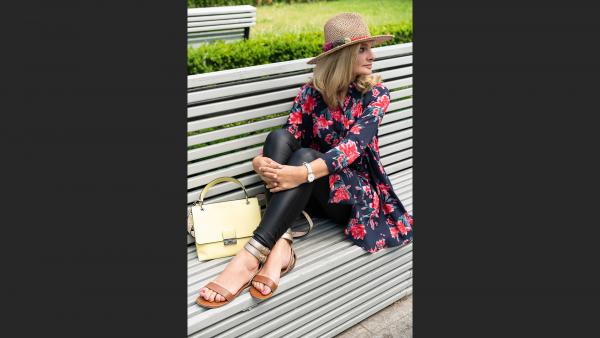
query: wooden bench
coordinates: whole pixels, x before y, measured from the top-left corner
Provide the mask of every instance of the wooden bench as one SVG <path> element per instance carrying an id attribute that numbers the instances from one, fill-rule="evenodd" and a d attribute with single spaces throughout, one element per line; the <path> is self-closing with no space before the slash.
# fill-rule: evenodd
<path id="1" fill-rule="evenodd" d="M 246 290 L 230 304 L 216 309 L 207 310 L 195 304 L 200 288 L 220 274 L 231 257 L 201 262 L 197 258 L 192 238 L 188 235 L 188 335 L 193 337 L 232 336 L 255 337 L 301 336 L 305 337 L 332 337 L 412 292 L 412 244 L 397 248 L 388 248 L 374 254 L 368 253 L 345 237 L 342 226 L 325 219 L 314 218 L 315 227 L 309 235 L 293 242 L 298 258 L 295 269 L 281 279 L 275 296 L 262 302 L 253 299 Z M 286 120 L 293 100 L 302 85 L 308 81 L 312 67 L 304 59 L 266 65 L 188 76 L 188 207 L 197 199 L 204 185 L 216 177 L 233 176 L 240 180 L 251 196 L 263 196 L 265 189 L 252 167 L 251 160 L 259 153 L 270 128 L 281 127 Z M 379 129 L 379 143 L 382 162 L 397 195 L 412 214 L 412 43 L 375 48 L 374 71 L 382 75 L 385 85 L 391 90 L 391 103 Z M 238 186 L 228 182 L 216 185 L 209 191 L 206 203 L 243 198 L 243 191 Z M 206 128 L 219 127 L 236 122 L 260 118 L 264 119 L 211 131 Z M 304 228 L 306 221 L 299 217 L 293 227 Z M 234 140 L 221 141 L 227 137 L 245 135 Z M 264 212 L 264 197 L 260 201 Z"/>
<path id="2" fill-rule="evenodd" d="M 250 27 L 256 25 L 256 8 L 248 5 L 242 6 L 231 6 L 200 8 L 194 8 L 188 9 L 187 25 L 188 41 L 188 45 L 195 46 L 199 44 L 216 40 L 249 39 Z"/>

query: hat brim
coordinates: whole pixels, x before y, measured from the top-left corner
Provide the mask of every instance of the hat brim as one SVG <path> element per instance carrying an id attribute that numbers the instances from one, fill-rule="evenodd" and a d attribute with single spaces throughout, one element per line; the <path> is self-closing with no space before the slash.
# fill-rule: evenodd
<path id="1" fill-rule="evenodd" d="M 331 49 L 326 52 L 324 52 L 308 61 L 307 64 L 315 64 L 325 57 L 343 48 L 363 42 L 369 41 L 373 41 L 373 46 L 378 45 L 384 42 L 391 40 L 393 37 L 393 35 L 377 35 L 379 36 L 374 36 L 356 40 L 350 42 L 336 47 Z"/>

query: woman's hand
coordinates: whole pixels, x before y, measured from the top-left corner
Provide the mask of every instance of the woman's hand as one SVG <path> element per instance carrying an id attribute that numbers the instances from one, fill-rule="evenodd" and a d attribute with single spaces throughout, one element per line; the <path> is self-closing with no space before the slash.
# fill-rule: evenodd
<path id="1" fill-rule="evenodd" d="M 266 183 L 268 188 L 273 184 L 273 180 L 271 178 L 264 176 L 262 171 L 259 170 L 259 168 L 264 167 L 272 168 L 274 169 L 283 167 L 282 165 L 271 159 L 267 157 L 262 156 L 258 155 L 260 156 L 255 157 L 252 162 L 254 171 L 260 176 L 261 180 Z"/>
<path id="2" fill-rule="evenodd" d="M 307 169 L 303 166 L 298 166 L 280 165 L 282 168 L 275 168 L 267 166 L 263 167 L 259 167 L 259 171 L 268 179 L 272 180 L 272 183 L 268 184 L 267 187 L 271 193 L 273 193 L 294 188 L 306 182 L 307 174 Z"/>

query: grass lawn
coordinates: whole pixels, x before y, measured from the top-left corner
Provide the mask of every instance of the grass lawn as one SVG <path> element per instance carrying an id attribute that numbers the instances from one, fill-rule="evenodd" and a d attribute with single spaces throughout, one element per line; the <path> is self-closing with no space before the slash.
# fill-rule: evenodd
<path id="1" fill-rule="evenodd" d="M 339 0 L 323 2 L 287 4 L 283 3 L 257 7 L 257 24 L 251 28 L 251 37 L 263 34 L 295 33 L 321 31 L 326 21 L 333 16 L 341 12 L 355 12 L 360 13 L 370 27 L 379 25 L 412 22 L 412 0 Z"/>

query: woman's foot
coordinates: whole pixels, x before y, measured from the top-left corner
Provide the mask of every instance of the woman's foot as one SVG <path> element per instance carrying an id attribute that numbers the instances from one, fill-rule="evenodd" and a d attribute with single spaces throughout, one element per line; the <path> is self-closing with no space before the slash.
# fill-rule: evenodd
<path id="1" fill-rule="evenodd" d="M 285 269 L 289 263 L 291 258 L 291 250 L 289 241 L 283 238 L 280 238 L 273 247 L 265 263 L 259 273 L 259 274 L 270 278 L 275 284 L 279 284 L 280 275 L 281 271 Z M 268 294 L 272 291 L 270 287 L 262 283 L 253 280 L 252 285 L 264 295 Z"/>
<path id="2" fill-rule="evenodd" d="M 259 263 L 258 259 L 246 250 L 242 248 L 232 259 L 227 265 L 224 270 L 214 281 L 215 283 L 220 285 L 226 289 L 232 294 L 235 295 L 242 286 L 246 285 L 256 272 L 259 267 Z M 204 287 L 200 289 L 200 296 L 206 300 L 212 302 L 221 302 L 227 300 L 222 295 L 208 288 Z"/>

